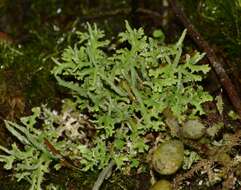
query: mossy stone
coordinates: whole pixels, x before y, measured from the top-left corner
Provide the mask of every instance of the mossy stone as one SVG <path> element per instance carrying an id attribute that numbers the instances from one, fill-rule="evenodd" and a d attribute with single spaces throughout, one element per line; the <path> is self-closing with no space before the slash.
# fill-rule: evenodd
<path id="1" fill-rule="evenodd" d="M 170 182 L 166 180 L 160 180 L 156 182 L 150 189 L 151 190 L 172 190 L 172 186 Z"/>
<path id="2" fill-rule="evenodd" d="M 184 156 L 184 147 L 182 142 L 178 140 L 169 140 L 159 145 L 157 148 L 153 153 L 152 158 L 152 166 L 156 171 L 162 175 L 170 175 L 175 173 L 181 166 L 183 162 Z"/>
<path id="3" fill-rule="evenodd" d="M 202 137 L 205 133 L 206 128 L 205 127 L 200 121 L 196 120 L 190 120 L 186 122 L 183 125 L 182 132 L 184 137 L 190 139 L 196 140 Z"/>

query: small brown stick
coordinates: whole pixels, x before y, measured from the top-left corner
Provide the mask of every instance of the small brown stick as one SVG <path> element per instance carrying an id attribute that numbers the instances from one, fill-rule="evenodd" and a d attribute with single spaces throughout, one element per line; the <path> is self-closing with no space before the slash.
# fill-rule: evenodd
<path id="1" fill-rule="evenodd" d="M 47 148 L 49 151 L 50 152 L 59 159 L 62 165 L 65 166 L 66 166 L 72 169 L 76 169 L 78 170 L 80 169 L 73 164 L 71 160 L 63 156 L 62 156 L 61 152 L 54 147 L 52 143 L 50 143 L 50 141 L 46 138 L 44 138 L 44 143 L 47 147 Z"/>
<path id="2" fill-rule="evenodd" d="M 223 87 L 227 93 L 230 100 L 235 109 L 240 117 L 241 119 L 241 101 L 235 88 L 226 72 L 222 66 L 223 60 L 218 58 L 213 50 L 208 43 L 200 34 L 192 24 L 180 7 L 177 4 L 176 0 L 169 0 L 169 2 L 173 10 L 177 17 L 181 22 L 187 29 L 190 36 L 193 40 L 199 47 L 205 51 L 208 58 L 211 66 L 212 66 L 220 80 L 220 82 Z"/>
<path id="3" fill-rule="evenodd" d="M 138 13 L 141 13 L 152 16 L 156 18 L 163 19 L 163 17 L 159 12 L 150 10 L 149 9 L 139 8 L 135 11 Z"/>

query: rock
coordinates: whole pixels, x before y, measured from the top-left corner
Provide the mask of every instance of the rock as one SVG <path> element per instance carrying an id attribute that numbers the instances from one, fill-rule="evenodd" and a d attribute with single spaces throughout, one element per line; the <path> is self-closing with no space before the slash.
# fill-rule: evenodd
<path id="1" fill-rule="evenodd" d="M 190 139 L 196 140 L 202 137 L 205 133 L 206 128 L 205 127 L 200 121 L 196 120 L 190 120 L 186 122 L 183 125 L 182 132 L 184 137 Z"/>
<path id="2" fill-rule="evenodd" d="M 163 143 L 159 145 L 155 151 L 153 153 L 151 163 L 152 161 L 152 166 L 156 171 L 162 175 L 170 175 L 176 172 L 181 166 L 183 162 L 184 158 L 184 147 L 181 141 L 175 140 L 170 140 L 168 141 Z"/>
<path id="3" fill-rule="evenodd" d="M 166 180 L 160 180 L 156 182 L 150 189 L 151 190 L 172 190 L 172 187 L 170 182 Z"/>

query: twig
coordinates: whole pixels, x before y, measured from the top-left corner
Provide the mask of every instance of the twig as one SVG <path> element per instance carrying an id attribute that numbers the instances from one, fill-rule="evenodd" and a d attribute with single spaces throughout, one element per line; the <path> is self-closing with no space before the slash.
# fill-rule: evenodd
<path id="1" fill-rule="evenodd" d="M 115 164 L 114 160 L 113 162 L 112 160 L 107 166 L 107 167 L 102 170 L 99 175 L 98 178 L 95 183 L 92 189 L 93 190 L 99 190 L 99 189 L 101 186 L 103 182 L 107 177 L 110 173 L 112 169 Z"/>
<path id="2" fill-rule="evenodd" d="M 207 41 L 204 40 L 204 39 L 192 24 L 185 14 L 177 4 L 176 0 L 169 0 L 169 2 L 173 10 L 177 17 L 181 22 L 187 29 L 190 36 L 199 47 L 205 51 L 208 58 L 211 66 L 212 66 L 220 80 L 220 82 L 223 87 L 227 93 L 230 100 L 235 109 L 241 118 L 241 101 L 235 88 L 226 72 L 222 66 L 223 61 L 222 59 L 217 57 L 214 51 L 210 46 Z"/>
<path id="3" fill-rule="evenodd" d="M 47 148 L 49 151 L 50 152 L 60 160 L 61 164 L 63 164 L 63 165 L 68 167 L 72 169 L 78 170 L 80 169 L 76 166 L 74 164 L 70 159 L 62 155 L 60 151 L 55 148 L 52 143 L 51 144 L 47 138 L 44 138 L 44 143 L 47 147 Z"/>
<path id="4" fill-rule="evenodd" d="M 86 15 L 87 16 L 83 15 L 80 19 L 81 20 L 88 20 L 86 21 L 98 19 L 110 18 L 115 16 L 124 15 L 126 16 L 132 14 L 131 9 L 127 8 L 124 9 L 120 9 L 109 11 L 108 11 L 104 13 L 99 14 L 90 16 Z M 163 18 L 162 16 L 159 12 L 148 9 L 142 8 L 137 8 L 136 11 L 136 13 L 140 13 L 148 15 L 161 19 Z"/>
<path id="5" fill-rule="evenodd" d="M 96 15 L 91 16 L 87 15 L 84 15 L 80 17 L 80 20 L 83 21 L 95 20 L 100 19 L 110 18 L 121 15 L 121 16 L 130 14 L 131 10 L 128 8 L 124 9 L 120 9 L 110 11 L 112 10 L 110 10 L 103 13 L 100 13 Z"/>
<path id="6" fill-rule="evenodd" d="M 155 17 L 161 19 L 163 19 L 163 17 L 159 12 L 148 9 L 140 8 L 139 7 L 136 11 L 137 13 L 141 13 Z"/>

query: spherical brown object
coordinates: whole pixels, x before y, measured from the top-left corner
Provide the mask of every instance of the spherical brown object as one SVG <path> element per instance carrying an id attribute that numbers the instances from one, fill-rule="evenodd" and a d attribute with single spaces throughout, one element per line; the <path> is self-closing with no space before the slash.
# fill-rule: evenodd
<path id="1" fill-rule="evenodd" d="M 166 180 L 160 180 L 156 182 L 150 189 L 151 190 L 172 190 L 172 187 L 170 182 Z"/>
<path id="2" fill-rule="evenodd" d="M 170 175 L 176 172 L 181 166 L 183 162 L 184 156 L 184 147 L 182 142 L 177 140 L 170 140 L 168 141 L 163 143 L 158 146 L 157 149 L 153 152 L 152 159 L 152 166 L 156 171 L 162 175 Z"/>
<path id="3" fill-rule="evenodd" d="M 205 133 L 205 129 L 206 129 L 205 127 L 200 121 L 196 120 L 190 120 L 186 122 L 183 124 L 182 133 L 183 131 L 183 135 L 186 139 L 187 138 L 191 139 L 196 140 L 202 137 Z"/>

